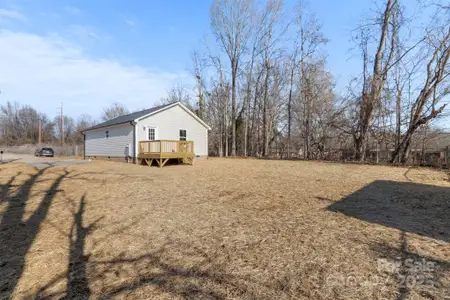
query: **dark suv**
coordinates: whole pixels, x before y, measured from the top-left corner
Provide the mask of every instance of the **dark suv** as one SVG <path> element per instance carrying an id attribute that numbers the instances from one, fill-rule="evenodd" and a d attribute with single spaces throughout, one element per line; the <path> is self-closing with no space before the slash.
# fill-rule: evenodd
<path id="1" fill-rule="evenodd" d="M 35 156 L 44 156 L 53 157 L 54 155 L 54 150 L 51 148 L 38 148 L 35 152 Z"/>

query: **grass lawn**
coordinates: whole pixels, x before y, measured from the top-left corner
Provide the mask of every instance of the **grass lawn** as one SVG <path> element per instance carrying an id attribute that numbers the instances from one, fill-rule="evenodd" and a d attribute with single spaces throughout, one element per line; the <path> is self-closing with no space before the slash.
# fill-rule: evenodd
<path id="1" fill-rule="evenodd" d="M 272 161 L 246 159 L 211 159 L 196 162 L 194 166 L 170 166 L 162 169 L 108 162 L 98 162 L 88 165 L 60 166 L 37 168 L 11 162 L 0 167 L 0 298 L 99 299 L 445 299 L 450 296 L 450 183 L 445 173 L 433 170 L 314 162 Z"/>

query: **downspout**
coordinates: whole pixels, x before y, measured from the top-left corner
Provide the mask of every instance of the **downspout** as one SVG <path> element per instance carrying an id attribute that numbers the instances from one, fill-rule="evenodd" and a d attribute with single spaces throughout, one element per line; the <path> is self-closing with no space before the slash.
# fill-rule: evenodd
<path id="1" fill-rule="evenodd" d="M 86 158 L 86 142 L 85 144 L 86 138 L 86 134 L 85 136 L 84 132 L 80 132 L 83 134 L 83 160 L 87 159 Z"/>
<path id="2" fill-rule="evenodd" d="M 137 135 L 136 137 L 137 132 L 136 127 L 137 123 L 133 120 L 134 121 L 130 121 L 131 126 L 133 126 L 133 159 L 133 163 L 137 164 L 137 149 L 136 145 L 137 141 Z"/>

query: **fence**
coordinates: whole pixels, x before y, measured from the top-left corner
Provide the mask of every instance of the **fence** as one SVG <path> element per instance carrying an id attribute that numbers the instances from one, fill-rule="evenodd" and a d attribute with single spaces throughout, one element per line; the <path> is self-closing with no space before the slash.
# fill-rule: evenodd
<path id="1" fill-rule="evenodd" d="M 53 149 L 55 153 L 55 156 L 83 156 L 83 151 L 84 149 L 82 145 L 69 145 L 59 146 L 45 145 L 41 145 L 25 144 L 27 145 L 13 146 L 1 146 L 0 144 L 0 149 L 6 153 L 10 153 L 25 154 L 34 155 L 37 148 L 44 147 L 49 147 Z"/>
<path id="2" fill-rule="evenodd" d="M 419 166 L 435 167 L 440 168 L 446 168 L 450 167 L 449 162 L 448 148 L 441 150 L 434 150 L 412 149 L 409 154 L 407 163 L 408 165 Z M 393 150 L 369 150 L 366 155 L 366 160 L 373 163 L 385 163 L 390 162 L 393 155 Z"/>
<path id="3" fill-rule="evenodd" d="M 445 149 L 439 150 L 432 150 L 414 149 L 410 151 L 409 157 L 407 165 L 425 166 L 443 168 L 450 168 L 450 148 L 448 145 Z M 310 159 L 332 161 L 354 161 L 355 157 L 355 152 L 351 149 L 325 149 L 321 152 L 312 153 Z M 390 162 L 393 155 L 394 149 L 382 150 L 367 150 L 366 155 L 366 162 L 377 164 L 385 164 Z M 271 151 L 267 158 L 276 159 L 287 159 L 287 151 Z M 299 150 L 293 149 L 290 154 L 290 159 L 304 159 L 304 157 L 302 149 Z"/>

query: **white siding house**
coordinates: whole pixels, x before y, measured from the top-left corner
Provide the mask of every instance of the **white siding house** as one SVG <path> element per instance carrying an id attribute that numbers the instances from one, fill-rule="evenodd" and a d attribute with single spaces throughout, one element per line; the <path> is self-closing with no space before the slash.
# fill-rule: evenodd
<path id="1" fill-rule="evenodd" d="M 197 157 L 208 155 L 208 131 L 210 127 L 185 106 L 179 102 L 175 103 L 156 107 L 116 118 L 97 125 L 82 131 L 85 136 L 85 157 L 94 158 L 120 159 L 137 158 L 138 141 L 154 140 L 175 140 L 186 139 L 194 142 L 194 152 Z"/>
<path id="2" fill-rule="evenodd" d="M 129 123 L 124 123 L 126 124 L 114 125 L 109 127 L 96 129 L 85 132 L 85 156 L 96 157 L 96 156 L 117 157 L 125 157 L 127 154 L 127 148 L 133 144 L 134 139 L 133 132 L 134 134 L 133 126 Z M 129 156 L 134 157 L 133 148 Z"/>

